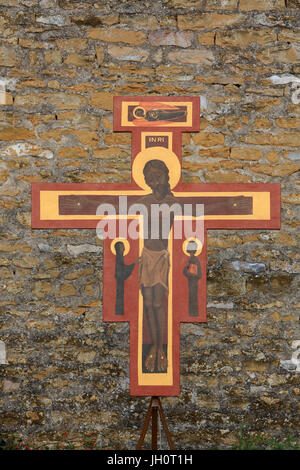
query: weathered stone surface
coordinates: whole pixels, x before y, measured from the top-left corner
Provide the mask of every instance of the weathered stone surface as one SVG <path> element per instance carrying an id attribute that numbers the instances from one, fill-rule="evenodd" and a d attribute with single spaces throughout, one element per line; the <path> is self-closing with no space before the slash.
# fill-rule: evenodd
<path id="1" fill-rule="evenodd" d="M 292 30 L 288 29 L 284 29 L 286 30 L 281 30 L 278 34 L 278 40 L 281 41 L 295 43 L 299 43 L 300 41 L 300 33 L 297 31 Z"/>
<path id="2" fill-rule="evenodd" d="M 63 62 L 67 65 L 82 67 L 87 66 L 85 67 L 91 66 L 93 65 L 95 58 L 93 54 L 89 56 L 76 53 L 70 53 Z"/>
<path id="3" fill-rule="evenodd" d="M 222 172 L 207 172 L 206 175 L 207 180 L 212 183 L 231 183 L 235 182 L 240 183 L 245 183 L 250 182 L 250 178 L 248 176 L 241 174 L 243 173 L 231 172 L 226 173 Z"/>
<path id="4" fill-rule="evenodd" d="M 206 147 L 211 147 L 220 145 L 224 144 L 225 140 L 225 138 L 223 134 L 211 133 L 201 132 L 193 136 L 193 140 L 196 145 L 200 145 Z"/>
<path id="5" fill-rule="evenodd" d="M 9 93 L 0 91 L 0 106 L 8 106 L 13 104 L 13 98 L 11 94 Z"/>
<path id="6" fill-rule="evenodd" d="M 98 46 L 96 49 L 96 53 L 97 61 L 99 65 L 103 63 L 104 59 L 104 48 L 102 46 Z"/>
<path id="7" fill-rule="evenodd" d="M 29 245 L 17 243 L 10 244 L 8 243 L 0 243 L 0 251 L 7 252 L 14 252 L 18 251 L 25 252 L 29 252 L 31 251 L 31 247 Z"/>
<path id="8" fill-rule="evenodd" d="M 240 0 L 239 9 L 242 10 L 249 10 L 247 11 L 256 10 L 269 10 L 284 9 L 285 7 L 285 1 L 283 0 L 266 0 L 263 2 L 258 1 L 260 0 Z"/>
<path id="9" fill-rule="evenodd" d="M 32 293 L 34 297 L 41 298 L 43 298 L 51 291 L 52 287 L 50 282 L 42 281 L 38 281 L 33 284 L 33 286 Z"/>
<path id="10" fill-rule="evenodd" d="M 86 98 L 79 95 L 73 95 L 65 93 L 54 93 L 52 94 L 46 94 L 24 95 L 20 95 L 15 98 L 15 104 L 16 106 L 32 108 L 30 107 L 48 104 L 52 105 L 59 110 L 70 109 L 74 109 L 79 108 L 85 104 Z"/>
<path id="11" fill-rule="evenodd" d="M 261 145 L 280 146 L 284 146 L 295 147 L 299 146 L 300 142 L 300 133 L 295 132 L 285 133 L 279 133 L 276 135 L 260 133 L 256 133 L 250 134 L 240 139 L 241 142 L 245 142 L 249 144 Z"/>
<path id="12" fill-rule="evenodd" d="M 235 270 L 238 271 L 242 271 L 251 273 L 258 273 L 263 272 L 267 269 L 266 268 L 265 264 L 261 263 L 251 263 L 240 261 L 233 261 L 227 264 Z"/>
<path id="13" fill-rule="evenodd" d="M 63 60 L 63 58 L 60 52 L 55 50 L 56 51 L 50 51 L 45 53 L 44 58 L 45 62 L 50 65 L 58 65 L 62 64 Z"/>
<path id="14" fill-rule="evenodd" d="M 287 0 L 286 4 L 287 8 L 298 8 L 299 6 L 299 0 Z"/>
<path id="15" fill-rule="evenodd" d="M 5 393 L 9 393 L 17 391 L 20 387 L 20 383 L 19 382 L 15 382 L 5 379 L 3 383 L 3 392 Z"/>
<path id="16" fill-rule="evenodd" d="M 102 29 L 96 29 L 91 31 L 88 35 L 89 38 L 94 39 L 100 40 L 104 42 L 124 43 L 136 45 L 140 45 L 144 43 L 146 39 L 145 33 L 140 32 L 110 28 L 104 28 Z"/>
<path id="17" fill-rule="evenodd" d="M 5 343 L 2 341 L 0 341 L 0 364 L 7 364 L 6 354 L 6 350 Z"/>
<path id="18" fill-rule="evenodd" d="M 299 129 L 300 121 L 300 119 L 298 118 L 279 118 L 275 120 L 276 125 L 280 128 L 287 128 L 291 129 L 296 128 L 294 129 Z"/>
<path id="19" fill-rule="evenodd" d="M 28 425 L 41 425 L 45 423 L 45 416 L 43 411 L 26 411 L 25 416 L 25 423 Z"/>
<path id="20" fill-rule="evenodd" d="M 299 63 L 300 57 L 300 50 L 299 45 L 294 44 L 290 46 L 284 45 L 267 48 L 262 52 L 257 54 L 257 58 L 264 64 L 271 64 L 275 62 L 287 63 L 291 64 L 295 64 Z"/>
<path id="21" fill-rule="evenodd" d="M 124 61 L 145 62 L 149 56 L 149 52 L 147 50 L 143 49 L 139 49 L 127 46 L 123 46 L 109 45 L 107 50 L 109 55 L 110 55 L 116 59 Z"/>
<path id="22" fill-rule="evenodd" d="M 162 16 L 158 18 L 155 16 L 148 13 L 143 13 L 134 15 L 126 14 L 120 14 L 120 24 L 128 25 L 132 28 L 142 29 L 149 30 L 158 28 L 160 24 L 164 25 L 164 21 L 168 24 L 168 19 L 172 23 L 172 17 L 166 17 Z M 172 26 L 176 26 L 176 22 Z"/>
<path id="23" fill-rule="evenodd" d="M 0 0 L 0 5 L 10 6 L 14 7 L 12 6 L 19 6 L 20 0 Z"/>
<path id="24" fill-rule="evenodd" d="M 215 271 L 208 274 L 207 282 L 208 280 L 207 291 L 209 296 L 215 296 L 222 297 L 230 295 L 233 296 L 237 295 L 241 295 L 245 293 L 245 281 L 241 277 L 237 275 L 233 272 L 229 272 L 226 276 L 220 271 Z"/>
<path id="25" fill-rule="evenodd" d="M 50 16 L 39 16 L 36 18 L 36 22 L 39 23 L 58 26 L 63 26 L 68 24 L 68 21 L 64 16 L 60 15 L 54 15 Z"/>
<path id="26" fill-rule="evenodd" d="M 35 135 L 34 131 L 19 127 L 11 128 L 13 127 L 0 127 L 0 139 L 8 141 L 23 140 L 35 139 Z"/>
<path id="27" fill-rule="evenodd" d="M 185 48 L 191 46 L 192 40 L 192 35 L 190 32 L 186 32 L 176 31 L 177 32 L 162 30 L 158 30 L 150 33 L 148 38 L 151 45 L 154 46 L 175 46 Z"/>
<path id="28" fill-rule="evenodd" d="M 215 36 L 216 36 L 215 32 L 210 32 L 206 33 L 199 33 L 197 37 L 198 37 L 199 44 L 207 46 L 210 45 L 214 45 L 215 43 Z"/>
<path id="29" fill-rule="evenodd" d="M 31 268 L 36 267 L 39 263 L 37 259 L 35 257 L 27 255 L 19 259 L 14 259 L 13 265 L 24 268 Z"/>
<path id="30" fill-rule="evenodd" d="M 224 0 L 221 2 L 218 0 L 207 0 L 206 5 L 206 9 L 213 10 L 232 10 L 236 9 L 238 5 L 238 1 L 236 0 Z"/>
<path id="31" fill-rule="evenodd" d="M 234 159 L 243 160 L 250 160 L 257 161 L 261 159 L 263 155 L 262 151 L 258 149 L 246 148 L 247 147 L 243 148 L 244 147 L 240 148 L 232 148 L 230 154 L 230 158 Z"/>
<path id="32" fill-rule="evenodd" d="M 56 445 L 56 431 L 69 428 L 77 447 L 81 429 L 103 429 L 116 437 L 120 428 L 121 447 L 133 448 L 147 401 L 129 396 L 129 327 L 127 323 L 103 323 L 102 318 L 103 245 L 95 230 L 66 228 L 31 230 L 31 182 L 131 182 L 131 134 L 113 132 L 113 95 L 201 96 L 200 132 L 182 133 L 182 178 L 185 183 L 250 183 L 275 182 L 281 185 L 281 230 L 216 230 L 207 232 L 208 322 L 199 324 L 191 323 L 181 326 L 181 393 L 179 397 L 164 397 L 165 414 L 173 417 L 172 426 L 177 447 L 183 449 L 215 447 L 227 448 L 238 443 L 242 417 L 251 434 L 264 429 L 269 439 L 277 435 L 280 440 L 295 433 L 299 426 L 299 256 L 299 125 L 300 111 L 298 87 L 299 65 L 299 0 L 281 0 L 162 0 L 158 2 L 81 2 L 77 0 L 0 0 L 1 10 L 0 151 L 0 312 L 0 384 L 1 430 L 18 433 L 34 445 Z"/>
<path id="33" fill-rule="evenodd" d="M 58 49 L 69 51 L 79 51 L 87 49 L 88 43 L 87 39 L 80 38 L 82 37 L 76 38 L 72 37 L 71 39 L 57 39 L 56 41 L 56 45 Z"/>
<path id="34" fill-rule="evenodd" d="M 213 13 L 201 13 L 197 15 L 190 14 L 184 15 L 178 15 L 178 25 L 180 29 L 187 30 L 213 29 L 220 27 L 224 27 L 241 23 L 245 17 L 243 14 L 229 15 L 225 14 Z"/>
<path id="35" fill-rule="evenodd" d="M 14 50 L 6 47 L 1 47 L 0 50 L 0 66 L 5 67 L 14 67 L 19 65 L 20 61 L 20 59 L 16 54 Z"/>
<path id="36" fill-rule="evenodd" d="M 113 108 L 113 95 L 112 93 L 102 92 L 97 92 L 92 94 L 90 98 L 90 102 L 91 106 L 92 106 L 107 110 L 112 110 Z"/>
<path id="37" fill-rule="evenodd" d="M 250 31 L 246 30 L 242 31 L 223 31 L 217 32 L 216 37 L 216 45 L 219 45 L 223 47 L 229 46 L 232 47 L 246 47 L 250 45 L 257 44 L 263 47 L 265 44 L 272 43 L 277 40 L 276 34 L 272 30 L 268 31 L 262 30 L 254 30 Z"/>
<path id="38" fill-rule="evenodd" d="M 277 163 L 279 160 L 278 152 L 268 152 L 266 155 L 266 159 L 271 163 Z"/>
<path id="39" fill-rule="evenodd" d="M 5 430 L 14 430 L 19 423 L 19 418 L 18 413 L 14 412 L 5 412 L 1 414 L 1 419 L 3 432 Z"/>
<path id="40" fill-rule="evenodd" d="M 297 172 L 299 170 L 300 166 L 296 164 L 288 163 L 287 163 L 283 165 L 278 164 L 273 166 L 265 164 L 251 165 L 251 171 L 277 177 L 281 177 L 283 176 L 290 175 Z"/>
<path id="41" fill-rule="evenodd" d="M 67 249 L 70 254 L 71 255 L 76 256 L 80 255 L 84 253 L 95 253 L 99 254 L 101 251 L 101 247 L 99 246 L 85 244 L 83 245 L 67 245 Z"/>
<path id="42" fill-rule="evenodd" d="M 58 152 L 58 156 L 61 158 L 73 158 L 77 159 L 86 158 L 90 155 L 89 154 L 87 150 L 80 147 L 74 147 L 76 148 L 70 147 L 72 148 L 68 147 L 64 148 L 65 147 L 61 147 Z"/>

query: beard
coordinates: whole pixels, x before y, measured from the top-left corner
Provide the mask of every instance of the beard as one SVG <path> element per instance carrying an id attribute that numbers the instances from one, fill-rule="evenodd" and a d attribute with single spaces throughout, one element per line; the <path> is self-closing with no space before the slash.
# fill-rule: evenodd
<path id="1" fill-rule="evenodd" d="M 152 187 L 152 191 L 158 193 L 162 195 L 165 195 L 169 193 L 169 184 L 165 184 L 161 183 L 163 184 L 158 184 Z"/>

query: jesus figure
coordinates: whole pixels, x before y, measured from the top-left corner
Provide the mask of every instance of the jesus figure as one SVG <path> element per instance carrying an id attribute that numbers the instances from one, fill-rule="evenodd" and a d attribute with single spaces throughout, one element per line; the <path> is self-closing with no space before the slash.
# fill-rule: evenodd
<path id="1" fill-rule="evenodd" d="M 143 170 L 146 184 L 151 188 L 152 193 L 140 199 L 138 202 L 146 207 L 148 216 L 148 233 L 150 237 L 144 239 L 144 245 L 140 260 L 139 281 L 140 287 L 143 297 L 144 307 L 151 339 L 151 345 L 144 363 L 147 372 L 166 372 L 168 363 L 166 353 L 163 346 L 164 330 L 166 314 L 164 305 L 168 296 L 168 277 L 170 265 L 168 247 L 168 239 L 170 231 L 174 218 L 174 214 L 171 209 L 168 214 L 167 227 L 167 235 L 164 231 L 166 219 L 161 212 L 158 220 L 153 220 L 152 213 L 152 209 L 154 205 L 166 204 L 170 208 L 176 203 L 176 199 L 171 191 L 169 183 L 169 170 L 163 161 L 158 159 L 154 159 L 147 162 Z M 153 238 L 153 224 L 158 222 L 157 235 Z"/>

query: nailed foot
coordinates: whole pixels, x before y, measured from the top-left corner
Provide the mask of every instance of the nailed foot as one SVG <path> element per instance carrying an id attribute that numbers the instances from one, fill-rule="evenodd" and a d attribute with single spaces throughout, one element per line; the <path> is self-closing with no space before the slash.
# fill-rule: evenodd
<path id="1" fill-rule="evenodd" d="M 148 355 L 146 359 L 145 364 L 146 369 L 150 372 L 153 372 L 154 370 L 156 358 L 157 352 L 157 348 L 154 346 L 152 346 Z"/>
<path id="2" fill-rule="evenodd" d="M 167 358 L 162 348 L 159 348 L 157 352 L 157 368 L 159 372 L 164 372 L 168 369 L 167 368 L 168 363 Z"/>

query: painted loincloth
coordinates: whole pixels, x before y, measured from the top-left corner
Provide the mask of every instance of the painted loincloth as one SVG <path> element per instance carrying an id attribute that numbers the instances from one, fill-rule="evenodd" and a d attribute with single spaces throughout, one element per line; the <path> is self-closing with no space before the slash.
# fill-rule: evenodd
<path id="1" fill-rule="evenodd" d="M 160 284 L 168 290 L 168 276 L 170 264 L 169 259 L 169 253 L 167 250 L 155 251 L 150 250 L 144 247 L 142 252 L 139 273 L 139 281 L 141 287 L 151 287 L 157 284 Z"/>

